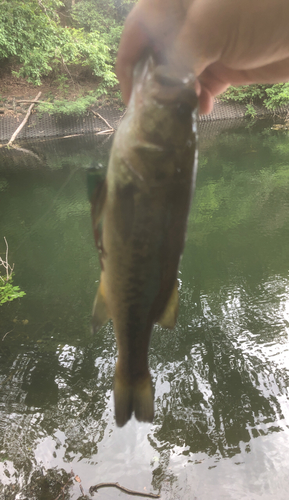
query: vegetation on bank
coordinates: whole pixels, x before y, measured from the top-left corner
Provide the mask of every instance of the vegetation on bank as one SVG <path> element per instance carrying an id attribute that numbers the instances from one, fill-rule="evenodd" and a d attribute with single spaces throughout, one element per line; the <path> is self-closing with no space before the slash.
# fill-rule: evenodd
<path id="1" fill-rule="evenodd" d="M 75 93 L 79 96 L 74 103 L 61 102 L 41 104 L 41 111 L 64 114 L 81 114 L 101 96 L 106 95 L 110 98 L 117 83 L 114 68 L 117 49 L 126 16 L 137 0 L 24 0 L 2 0 L 0 4 L 0 65 L 8 64 L 14 75 L 24 78 L 35 86 L 39 86 L 45 80 L 49 79 L 57 84 L 58 88 L 64 90 L 84 79 L 94 79 L 96 90 L 84 96 L 80 89 Z M 257 113 L 253 105 L 262 104 L 269 109 L 289 105 L 289 83 L 270 85 L 255 85 L 229 88 L 220 98 L 224 102 L 234 101 L 247 104 L 247 115 L 253 116 Z M 53 97 L 44 99 L 53 102 Z M 121 97 L 116 89 L 117 97 Z"/>
<path id="2" fill-rule="evenodd" d="M 273 110 L 279 107 L 289 106 L 289 83 L 279 83 L 272 85 L 259 84 L 247 85 L 236 87 L 232 86 L 223 94 L 218 98 L 224 102 L 238 102 L 241 104 L 246 104 L 248 116 L 255 117 L 257 113 L 254 105 L 263 104 L 268 110 Z"/>
<path id="3" fill-rule="evenodd" d="M 83 116 L 89 109 L 93 105 L 98 101 L 98 91 L 92 92 L 85 96 L 81 96 L 71 102 L 66 99 L 62 100 L 55 100 L 52 102 L 39 102 L 38 109 L 39 113 L 47 113 L 51 115 L 62 116 L 68 115 L 79 116 Z M 109 100 L 109 93 L 108 98 Z"/>
<path id="4" fill-rule="evenodd" d="M 23 297 L 25 295 L 25 292 L 20 290 L 19 286 L 13 285 L 13 271 L 15 265 L 11 266 L 8 261 L 8 244 L 6 238 L 4 237 L 6 247 L 5 258 L 0 257 L 0 306 L 7 302 L 9 302 L 17 298 Z M 1 275 L 1 270 L 5 271 Z"/>
<path id="5" fill-rule="evenodd" d="M 124 20 L 136 0 L 28 0 L 24 2 L 20 0 L 2 0 L 0 6 L 0 65 L 10 64 L 16 76 L 24 78 L 31 84 L 40 85 L 46 77 L 55 80 L 63 89 L 67 85 L 75 84 L 79 79 L 94 78 L 97 89 L 96 95 L 103 95 L 118 83 L 114 71 L 115 58 Z"/>

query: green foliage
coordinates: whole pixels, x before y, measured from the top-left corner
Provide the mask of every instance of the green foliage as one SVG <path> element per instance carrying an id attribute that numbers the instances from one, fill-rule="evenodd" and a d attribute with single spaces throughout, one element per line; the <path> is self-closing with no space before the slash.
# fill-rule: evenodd
<path id="1" fill-rule="evenodd" d="M 1 3 L 0 16 L 0 58 L 8 58 L 14 55 L 22 65 L 20 72 L 21 76 L 27 76 L 29 81 L 40 84 L 40 74 L 46 74 L 52 69 L 48 64 L 53 45 L 55 45 L 55 34 L 53 28 L 49 22 L 49 18 L 41 11 L 37 1 L 22 2 L 16 1 L 11 2 L 5 1 Z M 51 24 L 56 24 L 52 20 Z"/>
<path id="2" fill-rule="evenodd" d="M 70 115 L 81 116 L 87 111 L 89 107 L 97 102 L 97 96 L 90 95 L 78 98 L 74 101 L 68 101 L 64 100 L 58 101 L 57 100 L 52 103 L 43 103 L 39 104 L 38 109 L 40 113 L 47 113 L 55 115 Z"/>
<path id="3" fill-rule="evenodd" d="M 272 85 L 257 84 L 240 86 L 238 87 L 230 86 L 225 93 L 217 97 L 224 102 L 237 102 L 248 105 L 246 115 L 254 117 L 256 114 L 252 104 L 263 104 L 268 109 L 275 109 L 275 108 L 289 105 L 289 83 L 281 83 Z"/>
<path id="4" fill-rule="evenodd" d="M 245 85 L 237 87 L 231 86 L 227 89 L 225 93 L 224 93 L 218 97 L 221 101 L 226 102 L 235 101 L 244 104 L 249 104 L 261 102 L 266 98 L 266 88 L 269 86 L 263 85 L 254 84 L 252 85 Z"/>
<path id="5" fill-rule="evenodd" d="M 2 0 L 0 4 L 0 60 L 8 59 L 21 67 L 13 73 L 19 77 L 23 77 L 35 85 L 40 85 L 43 77 L 50 75 L 59 81 L 59 88 L 65 91 L 68 85 L 66 81 L 67 75 L 79 73 L 82 68 L 89 69 L 90 73 L 97 77 L 99 85 L 98 89 L 104 93 L 117 83 L 113 68 L 114 68 L 118 45 L 126 16 L 137 0 L 79 0 L 73 6 L 71 0 Z M 247 104 L 247 115 L 254 116 L 253 104 L 263 103 L 268 109 L 272 109 L 289 104 L 289 83 L 270 85 L 255 85 L 236 87 L 230 87 L 220 98 L 223 102 L 233 101 Z M 62 26 L 60 14 L 64 16 L 67 26 Z"/>
<path id="6" fill-rule="evenodd" d="M 257 112 L 252 104 L 247 104 L 246 107 L 246 116 L 248 116 L 253 119 L 256 117 L 257 113 Z"/>
<path id="7" fill-rule="evenodd" d="M 8 244 L 6 238 L 4 237 L 6 247 L 5 258 L 0 257 L 0 266 L 3 272 L 3 268 L 6 276 L 1 276 L 0 272 L 0 306 L 5 303 L 13 300 L 17 298 L 25 295 L 25 292 L 21 291 L 18 286 L 13 286 L 12 282 L 14 263 L 12 267 L 8 261 Z M 2 183 L 2 187 L 4 182 L 0 183 L 0 189 Z M 5 181 L 4 184 L 5 187 Z"/>
<path id="8" fill-rule="evenodd" d="M 7 281 L 6 279 L 1 277 L 0 282 L 0 306 L 7 302 L 11 301 L 17 298 L 23 297 L 23 296 L 27 294 L 25 292 L 20 290 L 19 286 L 14 286 L 13 283 L 12 277 L 10 277 Z"/>
<path id="9" fill-rule="evenodd" d="M 83 28 L 86 32 L 91 33 L 96 32 L 100 34 L 104 43 L 109 47 L 111 57 L 114 62 L 116 56 L 124 21 L 127 14 L 137 0 L 88 0 L 78 2 L 73 8 L 71 12 L 71 16 L 73 23 L 76 28 Z"/>
<path id="10" fill-rule="evenodd" d="M 288 106 L 289 104 L 289 84 L 288 82 L 286 83 L 274 84 L 274 85 L 266 89 L 267 98 L 264 100 L 265 106 L 269 109 L 274 109 L 277 107 Z"/>
<path id="11" fill-rule="evenodd" d="M 59 89 L 62 91 L 68 91 L 69 87 L 68 78 L 68 76 L 64 74 L 60 74 L 56 79 L 57 84 Z"/>
<path id="12" fill-rule="evenodd" d="M 76 28 L 62 27 L 56 9 L 64 4 L 58 0 L 28 0 L 24 2 L 17 0 L 3 0 L 0 6 L 0 59 L 13 58 L 22 65 L 16 75 L 24 77 L 29 81 L 37 85 L 41 85 L 41 77 L 52 73 L 56 75 L 67 72 L 67 67 L 88 67 L 94 76 L 98 76 L 104 87 L 111 87 L 117 82 L 113 70 L 114 60 L 110 49 L 107 44 L 108 40 L 97 31 L 87 32 L 81 27 Z"/>
<path id="13" fill-rule="evenodd" d="M 91 0 L 89 1 L 77 3 L 72 10 L 71 15 L 74 25 L 78 28 L 83 28 L 87 33 L 97 32 L 101 35 L 103 40 L 109 47 L 112 54 L 115 55 L 116 53 L 122 29 L 122 25 L 117 21 L 117 10 L 113 1 L 111 0 Z"/>

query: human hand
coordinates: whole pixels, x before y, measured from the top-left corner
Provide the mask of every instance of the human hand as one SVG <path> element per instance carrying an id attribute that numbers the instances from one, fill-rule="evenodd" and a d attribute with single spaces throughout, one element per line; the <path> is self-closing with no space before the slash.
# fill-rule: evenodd
<path id="1" fill-rule="evenodd" d="M 241 85 L 253 83 L 275 83 L 289 81 L 289 0 L 139 0 L 127 19 L 119 48 L 116 68 L 124 100 L 127 104 L 131 91 L 133 67 L 144 51 L 149 50 L 153 52 L 158 60 L 168 62 L 182 71 L 194 72 L 197 78 L 196 89 L 199 99 L 200 113 L 208 114 L 213 109 L 213 97 L 225 91 L 229 85 Z"/>

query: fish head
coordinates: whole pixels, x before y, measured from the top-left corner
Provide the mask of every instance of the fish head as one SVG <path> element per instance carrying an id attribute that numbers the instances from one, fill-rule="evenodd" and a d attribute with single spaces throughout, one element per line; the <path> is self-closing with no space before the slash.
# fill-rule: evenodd
<path id="1" fill-rule="evenodd" d="M 139 61 L 135 68 L 134 75 L 134 83 L 131 107 L 136 109 L 134 115 L 138 122 L 136 126 L 138 130 L 139 136 L 160 146 L 169 149 L 174 149 L 183 148 L 187 141 L 191 138 L 196 116 L 198 101 L 195 89 L 195 78 L 193 74 L 189 74 L 183 75 L 175 68 L 168 65 L 157 65 L 152 56 Z"/>

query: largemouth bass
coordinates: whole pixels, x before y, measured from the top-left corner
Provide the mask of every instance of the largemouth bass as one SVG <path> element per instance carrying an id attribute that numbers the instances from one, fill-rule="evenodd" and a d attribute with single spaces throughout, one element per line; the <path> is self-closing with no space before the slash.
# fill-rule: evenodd
<path id="1" fill-rule="evenodd" d="M 112 317 L 118 350 L 114 384 L 115 417 L 118 426 L 123 426 L 134 412 L 138 421 L 152 422 L 154 414 L 153 390 L 148 365 L 148 350 L 153 325 L 157 322 L 165 327 L 173 328 L 176 322 L 178 306 L 178 294 L 177 277 L 179 262 L 184 246 L 187 220 L 192 192 L 194 188 L 197 167 L 196 154 L 196 114 L 197 100 L 192 76 L 181 78 L 164 66 L 157 66 L 150 57 L 139 62 L 135 68 L 133 91 L 127 111 L 114 137 L 106 179 L 102 189 L 97 188 L 92 198 L 92 217 L 96 243 L 99 249 L 102 272 L 99 287 L 93 306 L 93 329 L 98 330 L 108 319 Z"/>

